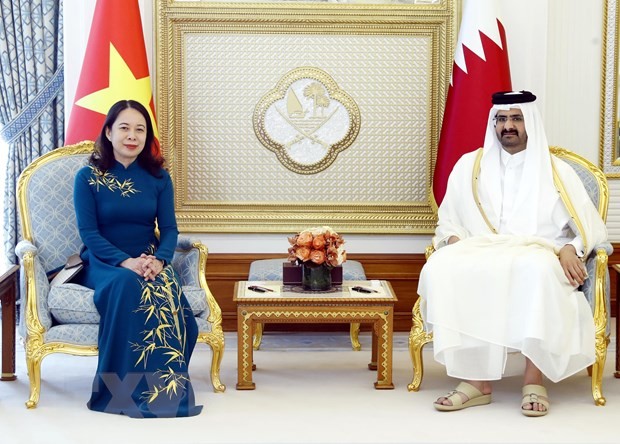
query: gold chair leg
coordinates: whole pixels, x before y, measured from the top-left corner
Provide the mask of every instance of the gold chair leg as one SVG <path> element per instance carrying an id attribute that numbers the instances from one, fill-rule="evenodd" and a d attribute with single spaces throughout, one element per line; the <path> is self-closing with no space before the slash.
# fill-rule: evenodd
<path id="1" fill-rule="evenodd" d="M 597 254 L 595 268 L 595 280 L 594 293 L 595 301 L 594 308 L 595 338 L 595 362 L 592 368 L 591 374 L 592 394 L 595 404 L 602 407 L 606 404 L 606 400 L 602 392 L 602 377 L 606 361 L 607 351 L 607 347 L 609 343 L 609 337 L 606 332 L 607 328 L 606 285 L 605 286 L 607 271 L 608 256 L 604 249 L 598 249 Z"/>
<path id="2" fill-rule="evenodd" d="M 263 324 L 261 323 L 255 323 L 254 328 L 254 332 L 253 349 L 255 350 L 259 350 L 262 341 L 263 329 Z"/>
<path id="3" fill-rule="evenodd" d="M 353 351 L 360 351 L 361 349 L 361 345 L 359 341 L 360 323 L 351 323 L 350 326 L 350 337 Z"/>
<path id="4" fill-rule="evenodd" d="M 218 341 L 218 345 L 211 345 L 213 356 L 212 355 L 211 376 L 211 381 L 214 388 L 214 392 L 223 392 L 226 390 L 226 386 L 221 382 L 220 377 L 220 367 L 223 356 L 224 349 L 224 345 L 223 341 Z"/>
<path id="5" fill-rule="evenodd" d="M 211 380 L 214 390 L 216 393 L 225 391 L 226 387 L 220 380 L 220 368 L 225 347 L 223 331 L 219 328 L 214 332 L 201 332 L 198 337 L 197 342 L 201 342 L 210 346 L 212 351 L 212 358 L 210 374 Z"/>
<path id="6" fill-rule="evenodd" d="M 423 344 L 419 336 L 416 335 L 413 327 L 409 336 L 409 348 L 413 369 L 413 377 L 411 383 L 407 387 L 409 391 L 418 391 L 422 381 L 424 372 L 423 369 L 423 363 L 422 350 Z"/>
<path id="7" fill-rule="evenodd" d="M 41 365 L 42 357 L 38 353 L 37 356 L 28 358 L 26 359 L 27 369 L 30 385 L 30 393 L 29 400 L 25 404 L 28 409 L 32 409 L 36 408 L 39 401 L 40 396 L 41 382 Z"/>
<path id="8" fill-rule="evenodd" d="M 609 344 L 609 339 L 601 339 L 597 338 L 596 345 L 596 361 L 592 366 L 591 377 L 592 395 L 596 406 L 604 406 L 606 403 L 606 398 L 603 396 L 602 385 L 603 372 L 605 367 L 608 342 Z"/>
<path id="9" fill-rule="evenodd" d="M 602 393 L 602 373 L 599 363 L 595 363 L 593 367 L 592 386 L 592 394 L 594 401 L 595 405 L 602 406 L 606 405 L 606 399 Z"/>
<path id="10" fill-rule="evenodd" d="M 413 325 L 411 329 L 408 342 L 413 368 L 413 377 L 412 381 L 408 386 L 408 391 L 418 391 L 422 381 L 424 372 L 423 369 L 423 361 L 422 350 L 424 345 L 432 340 L 432 334 L 425 332 L 419 305 L 420 305 L 421 298 L 419 297 L 414 305 L 413 312 Z"/>

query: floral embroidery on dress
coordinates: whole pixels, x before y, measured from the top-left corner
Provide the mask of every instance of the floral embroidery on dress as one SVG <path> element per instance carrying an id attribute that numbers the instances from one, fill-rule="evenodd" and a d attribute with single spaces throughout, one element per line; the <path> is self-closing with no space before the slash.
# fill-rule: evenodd
<path id="1" fill-rule="evenodd" d="M 108 188 L 112 192 L 119 190 L 122 197 L 127 197 L 133 194 L 141 192 L 134 188 L 133 180 L 127 179 L 122 182 L 118 180 L 115 176 L 108 171 L 103 171 L 96 167 L 89 164 L 89 168 L 92 170 L 92 174 L 88 181 L 89 185 L 96 187 L 98 192 L 100 186 Z"/>
<path id="2" fill-rule="evenodd" d="M 160 382 L 152 386 L 151 390 L 144 392 L 143 397 L 149 404 L 161 394 L 166 393 L 171 400 L 178 390 L 184 391 L 189 380 L 186 374 L 176 373 L 169 363 L 178 363 L 182 367 L 185 363 L 184 353 L 186 337 L 185 326 L 178 320 L 183 313 L 179 298 L 182 290 L 174 277 L 174 272 L 171 266 L 166 266 L 158 276 L 157 280 L 152 282 L 141 282 L 142 290 L 140 304 L 136 311 L 145 314 L 145 326 L 151 318 L 155 318 L 157 324 L 144 328 L 142 343 L 131 343 L 133 351 L 140 354 L 135 364 L 136 368 L 142 361 L 145 369 L 149 358 L 153 353 L 165 355 L 169 358 L 164 364 L 165 368 L 160 368 L 155 372 Z"/>

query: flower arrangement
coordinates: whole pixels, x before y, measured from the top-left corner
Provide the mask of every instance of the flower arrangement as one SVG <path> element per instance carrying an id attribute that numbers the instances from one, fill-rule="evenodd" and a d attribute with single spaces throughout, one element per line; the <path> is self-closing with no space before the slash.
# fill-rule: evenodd
<path id="1" fill-rule="evenodd" d="M 322 227 L 316 227 L 304 230 L 294 236 L 288 238 L 290 245 L 288 251 L 289 255 L 288 260 L 300 264 L 309 261 L 317 265 L 325 265 L 330 268 L 341 265 L 346 259 L 346 252 L 344 249 L 344 239 L 327 225 Z"/>

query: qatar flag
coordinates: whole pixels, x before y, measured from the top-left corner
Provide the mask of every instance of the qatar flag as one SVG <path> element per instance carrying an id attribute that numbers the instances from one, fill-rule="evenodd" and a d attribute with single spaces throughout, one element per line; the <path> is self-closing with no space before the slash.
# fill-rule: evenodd
<path id="1" fill-rule="evenodd" d="M 120 100 L 135 100 L 143 104 L 148 111 L 154 128 L 155 143 L 152 148 L 155 154 L 159 154 L 158 136 L 147 56 L 138 0 L 97 0 L 91 28 L 74 101 L 67 129 L 65 144 L 72 144 L 85 140 L 95 140 L 100 133 L 107 113 L 111 106 Z"/>
<path id="2" fill-rule="evenodd" d="M 455 52 L 451 84 L 449 88 L 437 153 L 437 158 L 433 178 L 433 197 L 439 206 L 445 194 L 449 175 L 458 159 L 464 154 L 480 148 L 483 144 L 489 110 L 492 105 L 491 98 L 493 92 L 512 90 L 507 46 L 504 28 L 499 18 L 497 0 L 464 0 L 462 20 Z"/>

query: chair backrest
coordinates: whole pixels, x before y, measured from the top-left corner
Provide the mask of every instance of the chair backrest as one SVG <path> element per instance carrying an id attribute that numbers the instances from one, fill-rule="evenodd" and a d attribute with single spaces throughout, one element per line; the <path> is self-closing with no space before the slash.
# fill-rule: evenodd
<path id="1" fill-rule="evenodd" d="M 606 221 L 609 199 L 609 193 L 607 179 L 602 170 L 588 160 L 570 151 L 560 147 L 554 146 L 550 146 L 550 152 L 557 157 L 569 164 L 576 172 L 582 181 L 593 203 L 598 210 L 603 220 Z"/>
<path id="2" fill-rule="evenodd" d="M 94 146 L 93 142 L 83 142 L 76 145 L 58 148 L 38 158 L 25 169 L 20 176 L 17 189 L 22 231 L 23 237 L 37 247 L 39 260 L 46 272 L 62 266 L 70 255 L 78 252 L 82 244 L 77 227 L 73 199 L 74 179 L 79 169 L 86 165 Z"/>

